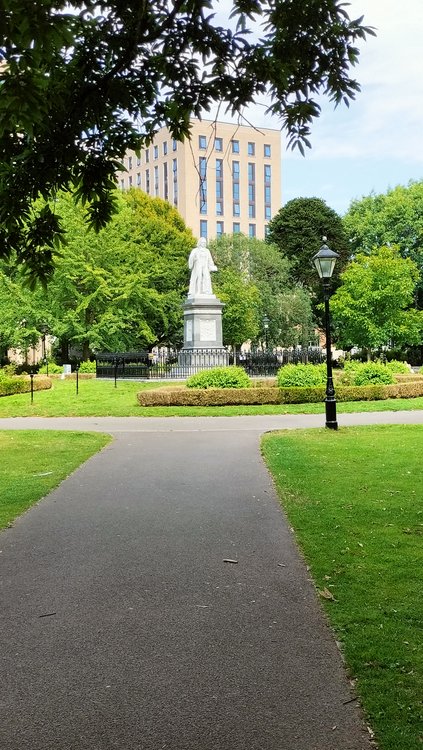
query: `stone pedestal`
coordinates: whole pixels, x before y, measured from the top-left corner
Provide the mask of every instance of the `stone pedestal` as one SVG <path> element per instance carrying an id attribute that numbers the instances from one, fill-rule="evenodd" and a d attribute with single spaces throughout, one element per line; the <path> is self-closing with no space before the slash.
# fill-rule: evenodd
<path id="1" fill-rule="evenodd" d="M 216 296 L 212 295 L 200 295 L 192 297 L 188 297 L 183 305 L 184 313 L 184 344 L 178 358 L 180 364 L 191 368 L 195 371 L 220 366 L 226 366 L 228 362 L 228 354 L 222 343 L 222 311 L 224 304 Z"/>

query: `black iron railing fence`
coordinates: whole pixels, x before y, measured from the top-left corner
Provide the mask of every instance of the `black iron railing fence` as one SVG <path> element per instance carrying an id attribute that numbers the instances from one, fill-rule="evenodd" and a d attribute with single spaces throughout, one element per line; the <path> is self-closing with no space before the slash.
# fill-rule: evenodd
<path id="1" fill-rule="evenodd" d="M 179 350 L 163 349 L 155 353 L 147 351 L 116 353 L 102 353 L 96 355 L 96 370 L 97 378 L 136 379 L 184 379 L 200 370 L 222 365 L 222 350 L 208 349 L 195 349 L 195 359 L 189 364 L 186 355 L 182 356 Z M 232 353 L 228 351 L 226 360 L 227 364 L 236 364 L 243 367 L 249 375 L 259 377 L 275 376 L 280 367 L 287 364 L 303 362 L 320 363 L 324 361 L 324 356 L 321 349 L 317 347 L 306 348 L 263 350 Z"/>

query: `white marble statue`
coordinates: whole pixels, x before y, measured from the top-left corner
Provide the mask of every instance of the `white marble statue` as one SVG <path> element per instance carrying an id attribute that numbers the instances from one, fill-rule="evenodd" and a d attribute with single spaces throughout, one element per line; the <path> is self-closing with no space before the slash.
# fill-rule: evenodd
<path id="1" fill-rule="evenodd" d="M 191 273 L 188 296 L 193 297 L 204 295 L 208 296 L 212 295 L 211 272 L 218 270 L 214 263 L 206 242 L 205 238 L 200 238 L 196 246 L 189 255 L 188 264 Z"/>

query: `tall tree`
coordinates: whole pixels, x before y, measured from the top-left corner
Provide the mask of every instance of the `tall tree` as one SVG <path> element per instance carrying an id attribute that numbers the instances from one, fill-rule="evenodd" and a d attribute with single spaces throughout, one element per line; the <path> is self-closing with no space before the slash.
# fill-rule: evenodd
<path id="1" fill-rule="evenodd" d="M 373 247 L 377 247 L 384 244 L 396 244 L 403 258 L 409 258 L 415 262 L 420 270 L 420 277 L 416 288 L 418 307 L 423 309 L 423 181 L 410 182 L 407 186 L 398 186 L 384 194 L 372 194 L 359 200 L 353 201 L 343 220 L 345 229 L 350 241 L 350 245 L 353 252 L 369 253 Z"/>
<path id="2" fill-rule="evenodd" d="M 416 264 L 409 259 L 402 259 L 397 247 L 384 247 L 372 249 L 369 254 L 358 254 L 341 275 L 342 284 L 331 298 L 331 307 L 337 332 L 337 342 L 346 349 L 356 346 L 366 350 L 370 360 L 372 350 L 391 343 L 394 346 L 420 343 L 423 331 L 423 311 L 418 311 L 412 306 L 414 290 L 419 274 Z"/>
<path id="3" fill-rule="evenodd" d="M 216 276 L 218 285 L 224 281 L 228 273 L 239 276 L 243 281 L 254 285 L 259 293 L 254 307 L 257 318 L 257 330 L 255 335 L 250 334 L 247 338 L 262 342 L 266 340 L 270 346 L 289 346 L 299 344 L 308 344 L 313 335 L 312 313 L 309 293 L 292 282 L 289 261 L 281 254 L 276 246 L 255 238 L 250 238 L 242 234 L 224 235 L 210 243 L 212 253 L 219 270 Z M 237 291 L 233 284 L 231 287 L 236 294 L 242 294 L 242 284 Z M 268 330 L 264 329 L 264 319 L 268 318 Z M 238 299 L 233 302 L 238 305 Z"/>
<path id="4" fill-rule="evenodd" d="M 349 70 L 359 58 L 358 42 L 374 32 L 362 24 L 362 19 L 350 19 L 340 0 L 304 0 L 295 4 L 290 0 L 234 0 L 228 28 L 217 25 L 210 0 L 157 0 L 153 3 L 134 0 L 76 0 L 69 5 L 60 0 L 29 2 L 25 0 L 0 0 L 1 27 L 0 38 L 0 254 L 5 257 L 15 252 L 32 277 L 46 278 L 52 271 L 53 252 L 62 237 L 62 224 L 52 204 L 35 211 L 32 202 L 40 196 L 54 200 L 58 190 L 72 187 L 76 199 L 86 206 L 89 225 L 96 229 L 104 227 L 116 206 L 113 190 L 115 171 L 127 148 L 138 149 L 150 141 L 157 128 L 166 124 L 175 138 L 181 139 L 189 135 L 189 117 L 209 110 L 214 102 L 226 101 L 234 113 L 267 91 L 270 97 L 270 112 L 280 116 L 292 146 L 308 145 L 310 126 L 321 110 L 316 98 L 321 92 L 337 104 L 353 100 L 360 87 Z"/>
<path id="5" fill-rule="evenodd" d="M 277 246 L 290 262 L 292 275 L 296 282 L 304 285 L 318 293 L 320 289 L 319 280 L 312 261 L 313 255 L 318 251 L 322 244 L 322 238 L 326 236 L 329 247 L 340 255 L 336 268 L 336 278 L 345 266 L 349 258 L 350 250 L 347 238 L 343 226 L 341 217 L 320 198 L 297 198 L 290 201 L 278 211 L 269 223 L 267 241 Z"/>
<path id="6" fill-rule="evenodd" d="M 162 343 L 179 343 L 182 336 L 182 298 L 186 293 L 188 282 L 187 256 L 195 241 L 179 215 L 168 203 L 134 189 L 128 193 L 116 195 L 117 212 L 107 228 L 96 233 L 86 227 L 82 206 L 75 206 L 69 194 L 59 194 L 57 202 L 67 233 L 67 242 L 57 260 L 56 268 L 45 293 L 37 287 L 32 293 L 24 286 L 22 276 L 15 270 L 8 274 L 5 263 L 1 284 L 6 293 L 0 304 L 8 311 L 0 322 L 0 339 L 10 336 L 10 343 L 18 344 L 32 333 L 37 338 L 43 323 L 47 323 L 49 332 L 61 341 L 62 359 L 68 359 L 68 345 L 80 348 L 84 359 L 94 350 L 116 351 L 150 347 Z M 27 321 L 24 329 L 18 324 L 23 317 Z"/>

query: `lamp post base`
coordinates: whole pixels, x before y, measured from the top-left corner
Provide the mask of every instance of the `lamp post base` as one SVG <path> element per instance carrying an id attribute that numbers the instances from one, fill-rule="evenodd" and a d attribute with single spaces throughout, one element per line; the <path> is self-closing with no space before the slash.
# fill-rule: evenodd
<path id="1" fill-rule="evenodd" d="M 337 430 L 338 428 L 337 418 L 336 411 L 336 400 L 325 400 L 326 422 L 325 424 L 326 428 Z"/>

